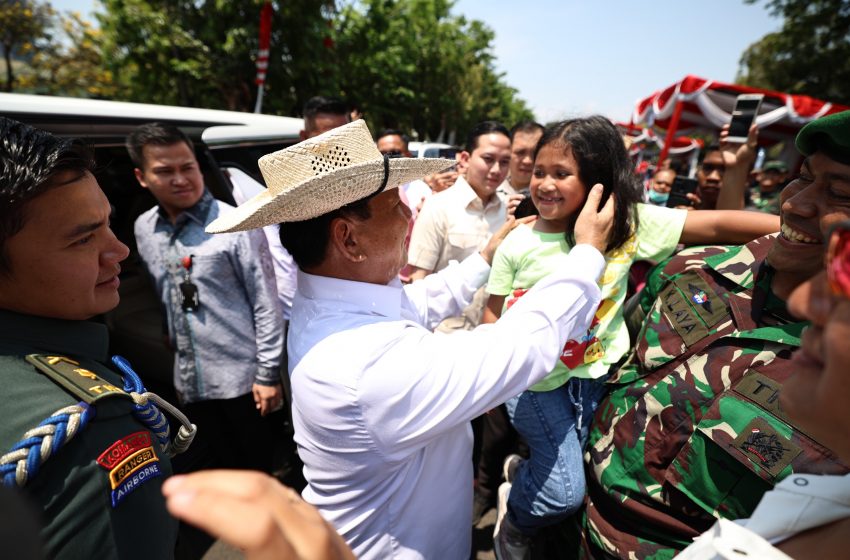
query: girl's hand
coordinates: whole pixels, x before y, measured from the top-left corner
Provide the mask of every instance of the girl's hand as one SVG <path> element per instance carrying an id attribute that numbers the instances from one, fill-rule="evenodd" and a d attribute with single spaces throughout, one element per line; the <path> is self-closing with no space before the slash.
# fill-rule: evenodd
<path id="1" fill-rule="evenodd" d="M 606 250 L 609 238 L 613 227 L 615 202 L 613 193 L 611 194 L 603 208 L 597 212 L 604 188 L 601 184 L 595 184 L 591 190 L 577 220 L 574 231 L 576 244 L 590 244 L 602 253 Z"/>

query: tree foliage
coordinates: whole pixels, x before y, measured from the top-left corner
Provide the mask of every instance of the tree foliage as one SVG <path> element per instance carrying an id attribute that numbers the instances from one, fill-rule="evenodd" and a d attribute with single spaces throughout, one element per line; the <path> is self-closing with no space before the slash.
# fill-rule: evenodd
<path id="1" fill-rule="evenodd" d="M 0 46 L 2 46 L 6 74 L 3 89 L 10 93 L 15 87 L 15 80 L 13 62 L 13 58 L 30 55 L 32 51 L 38 47 L 38 43 L 50 38 L 49 31 L 54 13 L 49 3 L 29 0 L 0 0 Z"/>
<path id="2" fill-rule="evenodd" d="M 785 18 L 781 30 L 767 35 L 749 47 L 741 57 L 737 81 L 750 86 L 808 95 L 834 102 L 850 104 L 850 3 L 846 0 L 766 0 L 766 7 L 773 15 Z M 749 3 L 755 3 L 759 0 L 745 0 Z"/>
<path id="3" fill-rule="evenodd" d="M 332 0 L 281 0 L 274 3 L 271 48 L 264 100 L 264 113 L 299 114 L 304 101 L 315 95 L 337 95 L 359 106 L 374 129 L 389 126 L 417 132 L 423 138 L 448 138 L 453 131 L 461 135 L 476 121 L 492 117 L 509 123 L 532 114 L 496 71 L 491 48 L 493 33 L 483 23 L 450 14 L 454 3 L 447 0 L 370 0 L 337 4 Z M 101 0 L 106 12 L 98 16 L 104 36 L 104 55 L 119 86 L 118 96 L 130 100 L 251 111 L 256 94 L 254 62 L 258 43 L 259 15 L 263 0 Z"/>
<path id="4" fill-rule="evenodd" d="M 347 6 L 340 11 L 336 31 L 336 50 L 341 53 L 349 53 L 339 68 L 340 89 L 345 97 L 358 102 L 366 118 L 374 128 L 390 127 L 417 131 L 422 138 L 445 140 L 454 132 L 464 134 L 475 122 L 486 119 L 501 120 L 511 124 L 522 118 L 530 118 L 531 112 L 495 70 L 491 47 L 493 32 L 482 23 L 451 14 L 452 2 L 445 0 L 369 0 Z"/>
<path id="5" fill-rule="evenodd" d="M 38 47 L 34 49 L 27 68 L 21 72 L 18 81 L 19 89 L 23 91 L 78 97 L 108 98 L 114 96 L 117 90 L 112 74 L 105 68 L 101 49 L 102 33 L 89 22 L 83 20 L 79 13 L 74 12 L 64 16 L 56 15 L 53 26 L 57 30 Z"/>
<path id="6" fill-rule="evenodd" d="M 98 16 L 106 41 L 104 46 L 108 65 L 123 86 L 121 94 L 125 99 L 149 102 L 246 111 L 252 109 L 256 93 L 255 78 L 255 59 L 258 46 L 259 20 L 263 0 L 101 0 L 106 12 Z M 264 104 L 265 112 L 293 114 L 309 96 L 328 87 L 326 69 L 332 68 L 333 59 L 322 44 L 328 34 L 327 3 L 313 0 L 285 0 L 274 3 L 270 61 Z"/>
<path id="7" fill-rule="evenodd" d="M 533 115 L 496 69 L 492 48 L 494 34 L 484 23 L 453 14 L 453 0 L 366 0 L 337 3 L 333 0 L 278 0 L 273 3 L 272 37 L 263 109 L 270 114 L 298 115 L 304 102 L 314 95 L 337 95 L 358 106 L 374 130 L 386 127 L 401 128 L 423 139 L 460 142 L 473 123 L 489 118 L 510 124 Z M 261 0 L 100 0 L 99 29 L 82 19 L 79 14 L 58 15 L 45 3 L 29 0 L 0 0 L 0 40 L 7 55 L 25 55 L 18 78 L 7 77 L 6 86 L 29 92 L 118 99 L 163 104 L 252 111 L 257 91 L 255 82 Z"/>

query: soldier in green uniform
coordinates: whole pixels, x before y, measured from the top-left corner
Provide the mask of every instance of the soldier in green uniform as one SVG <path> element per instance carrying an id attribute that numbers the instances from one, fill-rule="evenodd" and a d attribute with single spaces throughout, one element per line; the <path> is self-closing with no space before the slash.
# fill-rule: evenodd
<path id="1" fill-rule="evenodd" d="M 791 473 L 845 474 L 849 467 L 783 413 L 778 401 L 784 380 L 794 373 L 788 360 L 799 345 L 804 323 L 788 315 L 785 302 L 792 289 L 822 269 L 824 241 L 831 225 L 850 216 L 850 111 L 810 122 L 798 135 L 797 147 L 806 157 L 800 176 L 781 192 L 781 231 L 739 247 L 711 247 L 684 251 L 653 270 L 639 306 L 645 317 L 632 357 L 611 379 L 611 394 L 598 406 L 586 454 L 588 497 L 583 529 L 584 553 L 595 558 L 670 558 L 720 518 L 747 518 L 764 493 Z"/>
<path id="2" fill-rule="evenodd" d="M 780 194 L 785 184 L 788 170 L 787 166 L 784 162 L 777 160 L 773 160 L 766 163 L 757 175 L 757 186 L 750 194 L 750 203 L 746 208 L 776 215 L 780 215 Z"/>
<path id="3" fill-rule="evenodd" d="M 86 320 L 117 306 L 120 262 L 128 256 L 128 248 L 116 239 L 109 227 L 110 205 L 91 172 L 91 159 L 78 144 L 0 116 L 0 384 L 0 454 L 0 477 L 5 485 L 20 487 L 43 512 L 42 538 L 51 559 L 172 559 L 178 523 L 167 514 L 160 485 L 172 472 L 162 431 L 153 433 L 138 412 L 141 405 L 125 392 L 122 377 L 106 366 L 108 343 L 106 327 Z"/>

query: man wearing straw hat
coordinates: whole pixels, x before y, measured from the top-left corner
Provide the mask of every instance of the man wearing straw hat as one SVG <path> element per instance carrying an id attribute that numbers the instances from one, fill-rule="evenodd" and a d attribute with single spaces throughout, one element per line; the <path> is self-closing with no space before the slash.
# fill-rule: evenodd
<path id="1" fill-rule="evenodd" d="M 281 240 L 299 266 L 298 289 L 294 299 L 288 344 L 295 434 L 308 485 L 303 494 L 337 528 L 359 558 L 467 558 L 471 547 L 469 526 L 472 512 L 472 436 L 469 421 L 543 378 L 555 363 L 564 341 L 584 333 L 600 300 L 596 280 L 605 265 L 600 250 L 606 243 L 614 207 L 609 201 L 598 214 L 602 188 L 594 188 L 576 226 L 577 245 L 571 252 L 568 265 L 541 282 L 494 325 L 448 336 L 430 331 L 443 317 L 458 313 L 487 279 L 490 261 L 498 244 L 516 222 L 506 224 L 482 251 L 410 285 L 402 286 L 396 276 L 406 262 L 405 237 L 410 211 L 399 199 L 397 186 L 452 165 L 452 160 L 381 157 L 364 122 L 359 120 L 265 157 L 259 163 L 269 189 L 211 223 L 206 230 L 215 233 L 238 231 L 281 223 Z"/>

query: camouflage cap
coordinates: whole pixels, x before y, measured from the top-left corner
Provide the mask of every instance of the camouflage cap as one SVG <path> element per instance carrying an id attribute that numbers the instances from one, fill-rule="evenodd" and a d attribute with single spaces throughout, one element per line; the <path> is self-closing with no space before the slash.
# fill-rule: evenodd
<path id="1" fill-rule="evenodd" d="M 850 165 L 850 110 L 820 118 L 811 122 L 802 128 L 796 138 L 796 147 L 804 155 L 808 156 L 820 151 L 832 159 L 841 163 Z"/>

